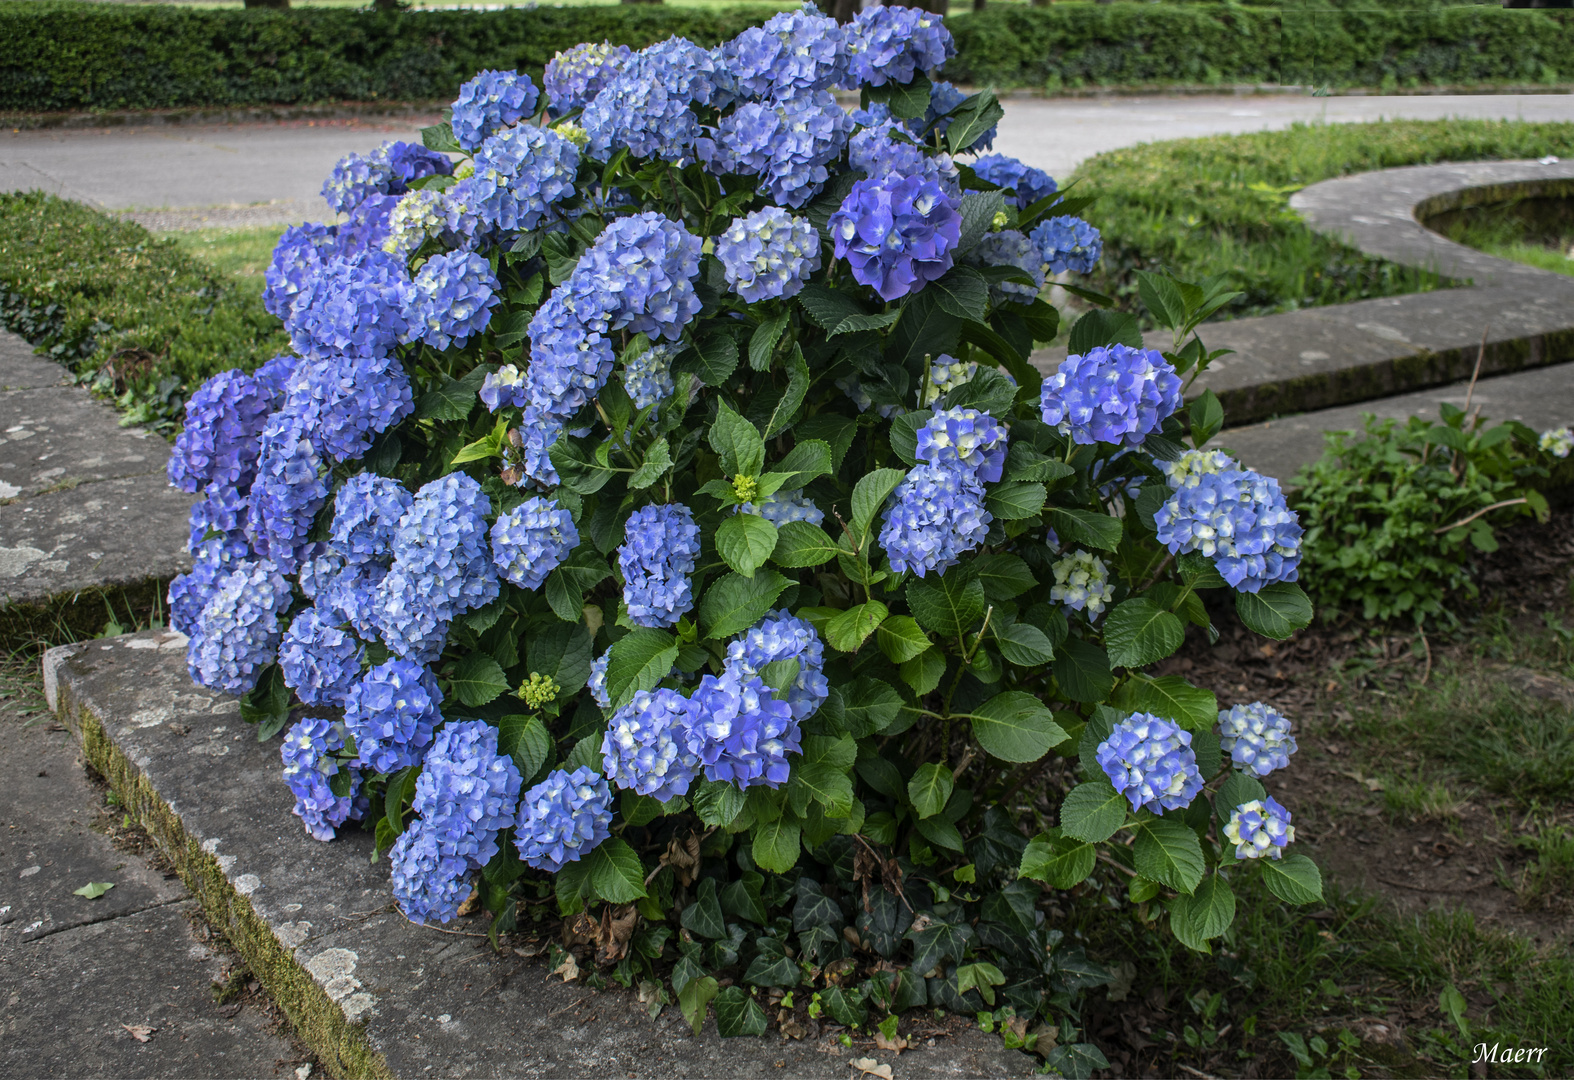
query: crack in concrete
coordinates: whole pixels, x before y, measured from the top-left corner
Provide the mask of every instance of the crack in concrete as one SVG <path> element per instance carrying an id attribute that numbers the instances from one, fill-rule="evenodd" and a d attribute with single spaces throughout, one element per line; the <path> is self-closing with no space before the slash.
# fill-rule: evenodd
<path id="1" fill-rule="evenodd" d="M 35 943 L 58 934 L 110 922 L 116 919 L 133 916 L 174 904 L 186 903 L 195 899 L 191 894 L 147 904 L 131 910 L 111 913 L 95 919 L 47 930 L 22 940 L 19 944 L 25 945 Z"/>

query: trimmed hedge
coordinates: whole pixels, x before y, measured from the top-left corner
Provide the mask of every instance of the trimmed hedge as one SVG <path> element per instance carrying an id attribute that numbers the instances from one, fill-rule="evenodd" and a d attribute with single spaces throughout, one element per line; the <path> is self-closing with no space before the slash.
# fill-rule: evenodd
<path id="1" fill-rule="evenodd" d="M 639 47 L 676 33 L 711 46 L 770 16 L 774 8 L 756 4 L 706 10 L 648 5 L 396 13 L 342 9 L 195 9 L 165 5 L 12 2 L 0 4 L 0 110 L 23 111 L 296 105 L 335 101 L 434 101 L 450 99 L 461 82 L 482 67 L 517 68 L 537 74 L 555 52 L 584 40 L 607 40 Z M 1490 6 L 1447 6 L 1391 11 L 1356 8 L 1274 8 L 1213 3 L 1067 3 L 1044 9 L 1012 4 L 949 18 L 961 53 L 946 69 L 953 81 L 1009 87 L 1257 83 L 1357 86 L 1458 85 L 1574 81 L 1574 14 L 1552 10 L 1507 10 Z"/>

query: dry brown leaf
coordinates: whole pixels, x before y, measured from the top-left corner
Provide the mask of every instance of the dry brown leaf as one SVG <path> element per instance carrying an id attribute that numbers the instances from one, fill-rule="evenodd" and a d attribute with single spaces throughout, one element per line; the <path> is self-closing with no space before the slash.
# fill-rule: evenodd
<path id="1" fill-rule="evenodd" d="M 910 1045 L 906 1037 L 899 1035 L 889 1039 L 877 1028 L 874 1033 L 875 1046 L 879 1049 L 892 1052 L 898 1055 Z"/>
<path id="2" fill-rule="evenodd" d="M 596 944 L 600 936 L 600 923 L 586 912 L 581 910 L 573 919 L 563 921 L 562 927 L 562 943 L 565 948 L 580 944 Z"/>
<path id="3" fill-rule="evenodd" d="M 888 1064 L 882 1064 L 871 1058 L 856 1058 L 850 1060 L 849 1064 L 855 1069 L 869 1075 L 880 1077 L 884 1080 L 893 1080 L 893 1068 Z"/>
<path id="4" fill-rule="evenodd" d="M 637 925 L 639 916 L 635 905 L 629 904 L 614 909 L 611 905 L 605 906 L 597 939 L 596 963 L 603 967 L 615 964 L 626 956 L 632 934 Z"/>
<path id="5" fill-rule="evenodd" d="M 682 887 L 687 887 L 696 879 L 700 865 L 700 841 L 698 835 L 691 832 L 687 838 L 681 841 L 675 837 L 670 841 L 666 851 L 660 858 L 661 865 L 670 866 Z"/>
<path id="6" fill-rule="evenodd" d="M 553 975 L 561 975 L 564 983 L 570 982 L 578 979 L 580 971 L 578 964 L 572 953 L 565 953 L 563 959 L 555 969 L 550 973 L 549 978 Z"/>
<path id="7" fill-rule="evenodd" d="M 468 917 L 476 913 L 481 908 L 481 895 L 478 887 L 472 889 L 471 893 L 460 905 L 456 912 L 459 917 Z"/>
<path id="8" fill-rule="evenodd" d="M 807 1032 L 803 1025 L 797 1021 L 791 1010 L 784 1010 L 780 1012 L 778 1019 L 780 1032 L 783 1037 L 801 1040 L 806 1036 Z"/>
<path id="9" fill-rule="evenodd" d="M 120 1025 L 139 1043 L 147 1043 L 158 1028 L 145 1025 L 129 1025 L 124 1024 Z"/>

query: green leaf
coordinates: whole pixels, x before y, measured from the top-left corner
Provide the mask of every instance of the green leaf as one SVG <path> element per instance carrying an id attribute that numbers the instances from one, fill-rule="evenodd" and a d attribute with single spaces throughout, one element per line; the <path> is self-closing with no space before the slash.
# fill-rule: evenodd
<path id="1" fill-rule="evenodd" d="M 1123 533 L 1121 519 L 1085 510 L 1056 507 L 1049 510 L 1049 522 L 1063 540 L 1095 549 L 1113 552 L 1118 548 Z"/>
<path id="2" fill-rule="evenodd" d="M 855 486 L 851 499 L 854 532 L 861 537 L 868 533 L 874 517 L 880 512 L 889 496 L 905 477 L 903 470 L 891 469 L 877 469 L 863 476 Z"/>
<path id="3" fill-rule="evenodd" d="M 415 414 L 417 418 L 447 421 L 464 421 L 479 402 L 478 393 L 489 371 L 486 365 L 478 365 L 460 379 L 448 379 L 442 386 L 423 395 L 417 404 Z"/>
<path id="4" fill-rule="evenodd" d="M 1042 511 L 1047 497 L 1047 492 L 1044 484 L 1016 481 L 1007 481 L 995 485 L 986 493 L 985 504 L 989 511 L 997 518 L 1004 521 L 1022 520 L 1036 516 Z"/>
<path id="5" fill-rule="evenodd" d="M 842 334 L 866 330 L 879 330 L 890 326 L 896 322 L 901 314 L 900 309 L 873 315 L 857 313 L 847 315 L 828 328 L 827 337 L 833 338 Z"/>
<path id="6" fill-rule="evenodd" d="M 544 587 L 545 596 L 555 615 L 564 622 L 582 622 L 585 593 L 612 575 L 606 560 L 597 557 L 587 546 L 571 554 L 569 562 L 559 566 L 550 573 Z"/>
<path id="7" fill-rule="evenodd" d="M 732 823 L 742 811 L 746 798 L 745 793 L 729 782 L 702 780 L 697 782 L 690 794 L 695 812 L 706 825 L 724 828 Z"/>
<path id="8" fill-rule="evenodd" d="M 1067 740 L 1069 736 L 1054 720 L 1051 711 L 1035 697 L 1022 691 L 1011 690 L 998 694 L 972 711 L 972 728 L 981 746 L 994 757 L 1007 762 L 1028 762 L 1038 760 L 1051 748 Z"/>
<path id="9" fill-rule="evenodd" d="M 1213 390 L 1207 389 L 1198 398 L 1189 404 L 1188 411 L 1191 421 L 1190 428 L 1194 447 L 1200 449 L 1218 433 L 1224 423 L 1224 410 Z"/>
<path id="10" fill-rule="evenodd" d="M 1075 1043 L 1055 1046 L 1045 1057 L 1045 1065 L 1053 1074 L 1070 1078 L 1089 1078 L 1097 1071 L 1108 1069 L 1110 1064 L 1105 1056 L 1093 1043 Z"/>
<path id="11" fill-rule="evenodd" d="M 631 700 L 637 691 L 652 690 L 672 669 L 678 657 L 678 642 L 670 633 L 650 628 L 638 628 L 612 644 L 606 674 L 607 691 L 614 708 L 620 708 Z"/>
<path id="12" fill-rule="evenodd" d="M 1321 877 L 1319 869 L 1311 859 L 1302 854 L 1291 854 L 1279 860 L 1265 859 L 1256 860 L 1262 868 L 1263 879 L 1271 892 L 1285 902 L 1298 905 L 1320 901 L 1323 897 Z"/>
<path id="13" fill-rule="evenodd" d="M 583 623 L 569 624 L 554 624 L 546 629 L 534 632 L 529 638 L 526 656 L 527 670 L 551 677 L 559 684 L 559 701 L 565 701 L 584 687 L 588 681 L 593 659 L 590 635 Z"/>
<path id="14" fill-rule="evenodd" d="M 800 850 L 800 828 L 797 822 L 784 816 L 774 821 L 756 824 L 753 829 L 752 854 L 755 863 L 763 869 L 776 873 L 786 873 L 796 864 Z"/>
<path id="15" fill-rule="evenodd" d="M 759 1003 L 739 986 L 734 985 L 721 989 L 715 999 L 715 1006 L 718 1034 L 724 1038 L 763 1035 L 767 1029 L 767 1017 Z"/>
<path id="16" fill-rule="evenodd" d="M 834 648 L 842 652 L 851 653 L 857 652 L 870 635 L 878 628 L 889 613 L 886 605 L 879 601 L 870 601 L 846 610 L 832 618 L 826 623 L 823 630 L 826 641 Z"/>
<path id="17" fill-rule="evenodd" d="M 1106 648 L 1112 666 L 1141 668 L 1172 655 L 1184 642 L 1184 627 L 1179 619 L 1147 598 L 1135 597 L 1121 603 L 1107 613 L 1104 630 Z"/>
<path id="18" fill-rule="evenodd" d="M 554 743 L 541 720 L 533 716 L 521 714 L 515 714 L 501 717 L 498 724 L 498 752 L 509 755 L 515 763 L 523 780 L 528 781 L 535 776 L 552 752 Z"/>
<path id="19" fill-rule="evenodd" d="M 1161 274 L 1140 270 L 1136 272 L 1139 295 L 1159 325 L 1169 329 L 1178 329 L 1186 323 L 1187 305 L 1181 291 L 1173 280 Z"/>
<path id="20" fill-rule="evenodd" d="M 678 993 L 678 1002 L 683 1016 L 690 1025 L 695 1037 L 699 1037 L 710 1002 L 719 994 L 719 984 L 715 978 L 707 975 L 689 980 Z"/>
<path id="21" fill-rule="evenodd" d="M 898 119 L 917 119 L 925 115 L 931 100 L 933 88 L 929 79 L 920 71 L 915 71 L 912 80 L 905 84 L 888 82 L 884 99 L 890 108 L 892 116 Z"/>
<path id="22" fill-rule="evenodd" d="M 970 267 L 958 265 L 941 278 L 930 285 L 941 308 L 965 321 L 983 322 L 986 316 L 989 298 L 988 284 L 978 271 Z"/>
<path id="23" fill-rule="evenodd" d="M 771 408 L 771 412 L 762 426 L 767 438 L 773 438 L 785 430 L 791 423 L 803 402 L 811 383 L 811 376 L 800 348 L 795 345 L 787 363 L 789 377 L 788 384 Z"/>
<path id="24" fill-rule="evenodd" d="M 877 640 L 880 650 L 888 659 L 899 664 L 914 658 L 930 648 L 932 644 L 928 637 L 911 616 L 889 616 L 879 627 Z"/>
<path id="25" fill-rule="evenodd" d="M 462 447 L 455 455 L 449 463 L 450 470 L 460 464 L 501 456 L 502 451 L 501 447 L 504 434 L 503 425 L 499 425 L 498 429 Z"/>
<path id="26" fill-rule="evenodd" d="M 1171 928 L 1177 939 L 1189 948 L 1202 953 L 1210 952 L 1208 940 L 1222 935 L 1229 927 L 1235 916 L 1236 904 L 1234 895 L 1226 880 L 1216 873 L 1203 881 L 1192 895 L 1181 894 L 1170 903 Z"/>
<path id="27" fill-rule="evenodd" d="M 1245 803 L 1266 798 L 1266 789 L 1256 778 L 1233 769 L 1220 786 L 1215 797 L 1215 805 L 1221 824 L 1227 823 L 1234 810 Z"/>
<path id="28" fill-rule="evenodd" d="M 749 365 L 752 370 L 762 372 L 770 370 L 775 347 L 788 323 L 789 315 L 788 310 L 784 309 L 763 320 L 751 335 L 749 347 Z"/>
<path id="29" fill-rule="evenodd" d="M 867 314 L 865 308 L 849 294 L 831 288 L 821 282 L 810 282 L 798 296 L 799 305 L 812 321 L 823 329 L 829 331 L 851 316 Z"/>
<path id="30" fill-rule="evenodd" d="M 631 490 L 642 490 L 648 488 L 670 469 L 672 464 L 669 446 L 666 437 L 660 437 L 645 453 L 641 466 L 633 473 L 628 482 Z"/>
<path id="31" fill-rule="evenodd" d="M 421 129 L 420 133 L 423 146 L 440 153 L 461 153 L 464 149 L 459 143 L 453 132 L 451 124 L 447 121 Z"/>
<path id="32" fill-rule="evenodd" d="M 467 655 L 456 664 L 451 679 L 452 694 L 464 705 L 474 707 L 486 705 L 511 688 L 501 666 L 487 653 L 477 651 Z"/>
<path id="33" fill-rule="evenodd" d="M 82 896 L 90 900 L 98 899 L 115 887 L 115 883 L 107 882 L 90 882 L 73 892 L 74 895 Z"/>
<path id="34" fill-rule="evenodd" d="M 1205 863 L 1197 834 L 1180 821 L 1169 818 L 1154 818 L 1137 823 L 1134 847 L 1135 870 L 1142 876 L 1159 882 L 1182 893 L 1192 893 L 1202 878 Z"/>
<path id="35" fill-rule="evenodd" d="M 647 895 L 643 883 L 645 871 L 639 857 L 627 843 L 620 838 L 613 837 L 604 841 L 589 853 L 583 860 L 587 865 L 588 880 L 601 899 L 616 904 L 628 903 Z"/>
<path id="36" fill-rule="evenodd" d="M 927 629 L 944 637 L 953 638 L 973 629 L 982 617 L 986 606 L 983 585 L 973 576 L 954 571 L 933 581 L 917 580 L 909 583 L 905 592 L 910 607 L 918 622 Z"/>
<path id="37" fill-rule="evenodd" d="M 1063 694 L 1074 702 L 1095 703 L 1107 700 L 1113 687 L 1113 680 L 1108 657 L 1102 649 L 1079 638 L 1071 637 L 1060 645 L 1051 668 Z"/>
<path id="38" fill-rule="evenodd" d="M 1057 830 L 1054 835 L 1047 833 L 1041 834 L 1030 842 L 1021 859 L 1019 876 L 1041 881 L 1057 889 L 1070 889 L 1084 880 L 1091 874 L 1096 862 L 1096 849 L 1093 844 L 1062 835 Z"/>
<path id="39" fill-rule="evenodd" d="M 698 618 L 707 638 L 720 639 L 736 635 L 754 625 L 771 607 L 789 583 L 785 577 L 772 569 L 761 569 L 751 579 L 735 573 L 727 575 L 709 587 L 699 605 Z"/>
<path id="40" fill-rule="evenodd" d="M 940 650 L 929 650 L 918 657 L 902 663 L 899 668 L 899 674 L 916 695 L 920 697 L 932 692 L 937 688 L 947 668 L 946 656 Z"/>
<path id="41" fill-rule="evenodd" d="M 942 308 L 931 289 L 924 289 L 906 299 L 902 305 L 902 315 L 889 334 L 886 345 L 886 356 L 889 361 L 910 371 L 919 371 L 924 357 L 954 352 L 964 325 L 981 325 L 974 323 L 966 323 Z"/>
<path id="42" fill-rule="evenodd" d="M 1004 111 L 992 91 L 986 90 L 970 97 L 950 112 L 951 122 L 944 134 L 950 153 L 956 155 L 967 150 L 1004 117 Z"/>
<path id="43" fill-rule="evenodd" d="M 951 770 L 942 765 L 933 762 L 920 765 L 906 785 L 909 800 L 919 818 L 928 818 L 940 813 L 950 798 L 954 787 L 954 781 Z"/>
<path id="44" fill-rule="evenodd" d="M 892 724 L 900 713 L 904 703 L 899 693 L 884 682 L 870 677 L 860 677 L 845 693 L 843 724 L 847 732 L 855 738 L 863 738 L 884 730 Z"/>
<path id="45" fill-rule="evenodd" d="M 709 443 L 719 456 L 723 470 L 729 475 L 759 476 L 764 464 L 764 441 L 757 428 L 723 401 L 718 403 L 718 414 L 709 431 Z"/>
<path id="46" fill-rule="evenodd" d="M 989 231 L 997 214 L 1005 211 L 1005 197 L 1001 191 L 970 191 L 963 194 L 960 206 L 961 222 L 959 240 L 955 250 L 957 257 L 966 256 Z"/>
<path id="47" fill-rule="evenodd" d="M 695 899 L 683 908 L 680 917 L 680 925 L 694 934 L 713 939 L 719 939 L 727 936 L 726 925 L 717 894 L 717 883 L 714 877 L 706 877 L 697 882 Z"/>
<path id="48" fill-rule="evenodd" d="M 735 339 L 728 334 L 716 333 L 698 342 L 693 351 L 682 358 L 674 366 L 675 372 L 690 372 L 708 386 L 721 386 L 737 369 L 740 357 L 739 348 Z"/>
<path id="49" fill-rule="evenodd" d="M 257 725 L 257 742 L 266 742 L 285 727 L 289 719 L 289 705 L 293 694 L 282 678 L 282 673 L 277 664 L 271 664 L 261 674 L 255 687 L 240 700 L 240 711 L 243 722 Z"/>
<path id="50" fill-rule="evenodd" d="M 1037 585 L 1037 580 L 1023 559 L 1015 555 L 1004 553 L 992 553 L 975 559 L 978 580 L 982 583 L 988 601 L 997 604 L 1013 599 Z"/>
<path id="51" fill-rule="evenodd" d="M 715 534 L 716 551 L 733 569 L 747 578 L 752 578 L 755 572 L 772 554 L 778 544 L 778 529 L 773 523 L 753 513 L 738 513 L 724 519 Z"/>
<path id="52" fill-rule="evenodd" d="M 770 559 L 778 565 L 793 569 L 820 566 L 842 552 L 821 528 L 806 521 L 790 521 L 778 526 L 778 541 Z"/>
<path id="53" fill-rule="evenodd" d="M 801 761 L 793 768 L 788 794 L 795 812 L 802 813 L 806 811 L 810 798 L 824 807 L 827 817 L 844 818 L 851 813 L 854 795 L 851 779 L 847 774 L 848 766 L 838 768 L 831 763 Z"/>
<path id="54" fill-rule="evenodd" d="M 1056 654 L 1049 638 L 1042 630 L 1026 623 L 1019 622 L 995 630 L 995 635 L 1002 657 L 1008 662 L 1021 667 L 1033 667 L 1050 663 Z"/>
<path id="55" fill-rule="evenodd" d="M 920 834 L 932 844 L 957 852 L 964 852 L 965 843 L 955 824 L 943 817 L 932 817 L 916 820 L 914 824 Z"/>
<path id="56" fill-rule="evenodd" d="M 1125 823 L 1128 805 L 1125 798 L 1105 779 L 1086 781 L 1071 790 L 1063 802 L 1060 813 L 1060 826 L 1063 836 L 1095 844 L 1108 839 Z"/>
<path id="57" fill-rule="evenodd" d="M 1129 313 L 1100 309 L 1095 309 L 1082 316 L 1072 327 L 1067 346 L 1069 354 L 1084 355 L 1093 348 L 1115 344 L 1122 344 L 1139 349 L 1144 346 L 1137 317 Z"/>
<path id="58" fill-rule="evenodd" d="M 1150 677 L 1139 673 L 1123 683 L 1117 696 L 1117 703 L 1133 712 L 1145 712 L 1174 721 L 1192 732 L 1209 731 L 1218 721 L 1217 699 L 1213 692 L 1195 687 L 1179 676 Z"/>
<path id="59" fill-rule="evenodd" d="M 772 466 L 770 472 L 783 475 L 782 487 L 788 489 L 800 488 L 805 484 L 819 476 L 831 473 L 834 469 L 832 453 L 829 443 L 821 439 L 803 439 L 798 442 L 788 454 Z"/>
<path id="60" fill-rule="evenodd" d="M 1261 635 L 1277 640 L 1287 639 L 1296 631 L 1309 625 L 1313 616 L 1313 607 L 1305 592 L 1297 584 L 1280 582 L 1264 585 L 1258 593 L 1236 592 L 1235 597 L 1237 613 L 1248 628 Z"/>

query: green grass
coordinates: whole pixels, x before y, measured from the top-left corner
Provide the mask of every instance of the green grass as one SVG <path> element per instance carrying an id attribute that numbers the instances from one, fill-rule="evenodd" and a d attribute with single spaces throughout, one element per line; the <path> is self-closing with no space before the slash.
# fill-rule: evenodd
<path id="1" fill-rule="evenodd" d="M 1092 285 L 1119 297 L 1130 310 L 1138 310 L 1134 270 L 1166 267 L 1186 281 L 1213 274 L 1226 274 L 1245 294 L 1222 313 L 1226 317 L 1276 312 L 1431 290 L 1445 284 L 1434 274 L 1373 258 L 1310 231 L 1289 207 L 1289 197 L 1303 186 L 1334 177 L 1384 168 L 1440 162 L 1508 159 L 1574 155 L 1574 123 L 1450 120 L 1446 121 L 1394 121 L 1364 124 L 1299 124 L 1283 131 L 1159 142 L 1098 155 L 1083 164 L 1074 175 L 1098 200 L 1085 214 L 1103 232 L 1106 255 Z"/>
<path id="2" fill-rule="evenodd" d="M 159 238 L 170 242 L 188 255 L 226 276 L 249 295 L 261 296 L 264 286 L 264 274 L 284 226 L 258 226 L 238 229 L 216 229 L 162 233 Z"/>
<path id="3" fill-rule="evenodd" d="M 1538 200 L 1515 200 L 1475 207 L 1463 212 L 1456 212 L 1426 224 L 1454 241 L 1490 254 L 1565 275 L 1574 275 L 1574 214 L 1560 211 L 1548 213 L 1550 207 L 1569 204 L 1568 200 Z"/>

